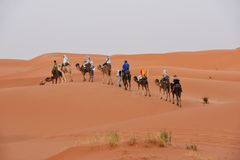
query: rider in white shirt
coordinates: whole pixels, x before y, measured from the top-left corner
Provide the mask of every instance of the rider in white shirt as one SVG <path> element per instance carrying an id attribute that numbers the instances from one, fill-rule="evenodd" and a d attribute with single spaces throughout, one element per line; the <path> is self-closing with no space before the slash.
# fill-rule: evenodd
<path id="1" fill-rule="evenodd" d="M 163 79 L 161 80 L 169 80 L 169 76 L 167 70 L 168 69 L 163 69 L 163 74 L 162 72 Z"/>
<path id="2" fill-rule="evenodd" d="M 65 66 L 70 65 L 68 57 L 65 55 L 63 57 L 63 66 Z"/>
<path id="3" fill-rule="evenodd" d="M 84 64 L 83 65 L 85 69 L 86 65 L 86 64 L 91 63 L 91 61 L 90 56 L 86 56 L 88 57 L 84 60 Z"/>
<path id="4" fill-rule="evenodd" d="M 103 65 L 103 66 L 112 64 L 110 62 L 110 56 L 106 56 L 106 59 L 104 64 Z"/>

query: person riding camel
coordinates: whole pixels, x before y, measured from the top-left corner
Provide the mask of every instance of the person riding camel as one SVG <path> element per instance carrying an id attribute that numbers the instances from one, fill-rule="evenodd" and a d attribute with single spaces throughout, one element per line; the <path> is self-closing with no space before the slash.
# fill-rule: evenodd
<path id="1" fill-rule="evenodd" d="M 51 71 L 53 76 L 58 74 L 58 65 L 55 59 L 54 62 L 53 66 L 52 71 Z"/>
<path id="2" fill-rule="evenodd" d="M 127 60 L 124 60 L 124 63 L 122 67 L 122 72 L 125 73 L 129 72 L 130 65 L 128 64 Z"/>
<path id="3" fill-rule="evenodd" d="M 179 84 L 180 82 L 180 81 L 177 76 L 178 75 L 174 75 L 173 78 L 173 84 Z"/>
<path id="4" fill-rule="evenodd" d="M 103 65 L 103 66 L 107 65 L 111 65 L 110 60 L 110 56 L 106 56 L 106 59 L 104 64 Z"/>
<path id="5" fill-rule="evenodd" d="M 95 67 L 92 60 L 90 61 L 91 67 L 92 72 L 93 70 L 93 74 L 94 76 L 95 68 Z"/>
<path id="6" fill-rule="evenodd" d="M 88 57 L 84 60 L 83 67 L 86 68 L 86 64 L 90 64 L 89 63 L 91 64 L 91 60 L 90 56 L 86 56 Z"/>
<path id="7" fill-rule="evenodd" d="M 162 77 L 163 75 L 162 81 L 168 81 L 169 80 L 169 76 L 167 71 L 168 70 L 164 69 L 163 70 Z"/>
<path id="8" fill-rule="evenodd" d="M 70 65 L 68 57 L 65 55 L 63 57 L 63 64 L 61 65 L 65 66 Z"/>
<path id="9" fill-rule="evenodd" d="M 181 90 L 182 93 L 182 89 L 179 78 L 178 79 L 177 75 L 174 75 L 173 78 L 173 90 L 174 88 L 174 87 L 179 86 Z"/>
<path id="10" fill-rule="evenodd" d="M 117 74 L 116 74 L 118 81 L 118 86 L 121 87 L 122 75 L 122 70 L 117 70 Z"/>
<path id="11" fill-rule="evenodd" d="M 138 79 L 139 81 L 145 78 L 147 78 L 146 73 L 147 73 L 145 69 L 142 67 L 141 66 L 140 72 L 140 76 L 139 74 Z"/>

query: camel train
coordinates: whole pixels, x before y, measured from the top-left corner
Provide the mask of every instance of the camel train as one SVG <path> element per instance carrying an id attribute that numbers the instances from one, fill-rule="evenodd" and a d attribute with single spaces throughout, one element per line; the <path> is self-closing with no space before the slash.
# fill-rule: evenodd
<path id="1" fill-rule="evenodd" d="M 179 80 L 175 74 L 173 78 L 173 82 L 171 82 L 167 72 L 165 68 L 163 71 L 163 78 L 159 79 L 155 79 L 155 83 L 159 90 L 160 99 L 171 102 L 172 101 L 174 105 L 176 100 L 176 105 L 182 107 L 181 98 L 182 88 Z M 52 84 L 62 83 L 67 82 L 73 82 L 72 73 L 72 69 L 68 59 L 65 54 L 62 65 L 58 65 L 55 60 L 52 71 L 52 76 L 46 78 L 40 82 L 40 85 L 44 85 L 48 82 L 52 82 Z M 124 60 L 124 65 L 123 63 L 122 70 L 117 70 L 118 84 L 120 88 L 122 83 L 125 90 L 131 91 L 131 74 L 129 68 L 130 68 L 127 60 Z M 88 82 L 94 82 L 94 76 L 95 68 L 91 59 L 87 57 L 83 64 L 77 63 L 75 66 L 78 71 L 80 71 L 83 77 L 83 81 L 87 81 L 86 74 L 89 74 Z M 141 92 L 146 96 L 152 97 L 150 92 L 148 79 L 146 70 L 141 66 L 140 75 L 138 76 L 134 76 L 133 79 L 136 83 L 138 87 L 137 93 L 141 90 Z M 107 56 L 105 63 L 96 67 L 102 74 L 102 83 L 104 84 L 113 85 L 112 77 L 112 69 L 109 56 Z M 69 74 L 70 79 L 68 81 L 65 74 Z"/>

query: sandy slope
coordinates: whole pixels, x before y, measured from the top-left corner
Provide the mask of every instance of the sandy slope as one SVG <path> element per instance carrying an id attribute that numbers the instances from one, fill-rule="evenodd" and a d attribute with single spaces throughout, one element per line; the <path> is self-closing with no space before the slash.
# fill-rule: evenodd
<path id="1" fill-rule="evenodd" d="M 221 159 L 238 160 L 240 156 L 240 120 L 239 116 L 240 110 L 240 98 L 239 94 L 240 88 L 240 50 L 221 50 L 217 51 L 204 51 L 193 53 L 184 52 L 159 55 L 155 54 L 139 55 L 120 55 L 112 56 L 114 82 L 116 82 L 115 71 L 120 68 L 123 60 L 128 59 L 131 65 L 132 74 L 136 75 L 141 65 L 149 69 L 149 78 L 152 97 L 145 97 L 138 91 L 133 81 L 133 90 L 129 92 L 117 87 L 116 84 L 109 86 L 101 83 L 101 73 L 96 71 L 95 83 L 82 82 L 82 75 L 73 67 L 74 82 L 65 84 L 38 86 L 39 82 L 49 74 L 53 60 L 61 61 L 63 54 L 46 54 L 27 61 L 15 60 L 0 60 L 0 136 L 0 158 L 4 160 L 17 160 L 48 159 L 52 160 L 61 159 L 163 159 Z M 154 84 L 154 79 L 159 77 L 163 68 L 168 68 L 170 75 L 178 74 L 184 87 L 183 98 L 183 109 L 172 104 L 159 99 L 158 89 Z M 143 141 L 147 133 L 156 133 L 164 129 L 171 131 L 173 135 L 172 146 L 165 148 L 150 146 L 146 147 Z M 112 149 L 104 145 L 104 140 L 97 143 L 93 140 L 97 137 L 103 138 L 107 132 L 117 130 L 122 137 L 118 148 Z M 138 136 L 140 141 L 137 146 L 131 147 L 125 143 L 133 133 Z M 72 64 L 81 63 L 86 55 L 68 54 Z M 185 144 L 196 143 L 199 148 L 199 152 L 191 152 L 185 149 Z M 104 56 L 93 55 L 92 57 L 96 65 L 104 62 Z M 200 102 L 203 96 L 209 96 L 210 104 L 204 105 Z"/>

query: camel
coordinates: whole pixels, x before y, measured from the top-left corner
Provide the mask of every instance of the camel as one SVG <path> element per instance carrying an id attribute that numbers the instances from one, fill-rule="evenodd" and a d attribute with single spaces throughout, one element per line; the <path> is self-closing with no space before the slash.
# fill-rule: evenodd
<path id="1" fill-rule="evenodd" d="M 68 73 L 69 73 L 70 77 L 70 82 L 73 82 L 72 75 L 72 69 L 70 64 L 68 65 L 63 65 L 62 63 L 60 70 L 62 73 L 63 77 L 63 81 L 66 82 L 67 82 L 67 80 L 65 74 Z"/>
<path id="2" fill-rule="evenodd" d="M 142 87 L 142 91 L 144 91 L 145 88 L 145 96 L 149 95 L 147 96 L 151 97 L 150 90 L 149 89 L 149 85 L 147 80 L 148 79 L 144 77 L 140 80 L 138 80 L 137 76 L 134 76 L 133 80 L 134 78 L 134 80 L 138 85 L 138 92 L 140 88 L 140 85 Z"/>
<path id="3" fill-rule="evenodd" d="M 129 90 L 127 89 L 131 90 L 131 76 L 130 71 L 124 71 L 126 72 L 122 72 L 122 78 L 123 84 L 125 88 L 125 90 Z"/>
<path id="4" fill-rule="evenodd" d="M 103 66 L 101 65 L 100 64 L 97 68 L 101 71 L 103 75 L 102 81 L 104 84 L 104 82 L 107 77 L 107 84 L 110 85 L 110 84 L 113 85 L 112 79 L 111 76 L 111 64 L 107 64 Z"/>
<path id="5" fill-rule="evenodd" d="M 182 88 L 180 84 L 181 83 L 171 83 L 171 89 L 173 100 L 172 104 L 173 103 L 174 105 L 174 96 L 176 96 L 177 106 L 180 106 L 180 109 L 182 107 L 181 100 L 181 96 Z"/>
<path id="6" fill-rule="evenodd" d="M 170 91 L 171 87 L 170 82 L 169 80 L 164 80 L 166 81 L 157 79 L 156 78 L 155 83 L 158 87 L 159 85 L 159 89 L 160 97 L 162 100 L 165 95 L 165 98 L 166 96 L 165 101 L 168 101 L 168 98 L 170 103 L 171 100 L 170 95 Z"/>
<path id="7" fill-rule="evenodd" d="M 62 83 L 63 76 L 61 71 L 57 70 L 53 71 L 55 70 L 52 70 L 52 76 L 50 77 L 46 77 L 42 82 L 41 80 L 40 85 L 44 85 L 48 82 L 52 82 L 53 85 L 54 83 L 57 84 L 59 79 Z"/>
<path id="8" fill-rule="evenodd" d="M 91 64 L 89 63 L 86 64 L 85 67 L 83 65 L 79 66 L 81 65 L 78 63 L 75 65 L 77 69 L 78 70 L 82 73 L 83 77 L 83 81 L 86 81 L 85 74 L 88 73 L 89 73 L 89 80 L 87 81 L 91 82 L 89 81 L 93 82 L 94 71 L 93 70 L 91 67 Z"/>

